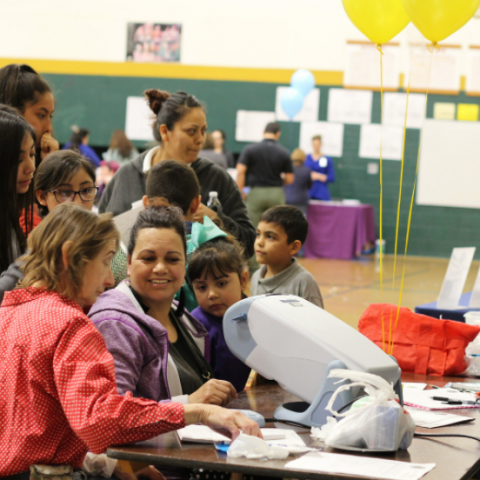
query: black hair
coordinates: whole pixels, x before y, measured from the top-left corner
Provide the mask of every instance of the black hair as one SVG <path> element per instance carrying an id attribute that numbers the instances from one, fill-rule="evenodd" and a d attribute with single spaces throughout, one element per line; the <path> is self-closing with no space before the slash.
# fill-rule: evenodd
<path id="1" fill-rule="evenodd" d="M 41 190 L 46 192 L 55 189 L 61 185 L 67 183 L 82 167 L 92 180 L 95 185 L 96 178 L 95 173 L 90 163 L 82 155 L 75 151 L 71 150 L 62 150 L 50 153 L 40 164 L 36 173 L 34 192 Z M 49 212 L 48 207 L 40 204 L 37 200 L 38 209 L 41 217 L 45 217 Z"/>
<path id="2" fill-rule="evenodd" d="M 30 135 L 34 143 L 36 139 L 33 129 L 17 110 L 5 105 L 0 105 L 0 226 L 0 272 L 5 271 L 14 260 L 14 242 L 15 236 L 22 253 L 26 250 L 26 238 L 20 226 L 20 216 L 23 212 L 27 232 L 32 231 L 33 219 L 33 205 L 34 191 L 31 186 L 25 194 L 17 194 L 17 178 L 22 144 L 26 135 Z"/>
<path id="3" fill-rule="evenodd" d="M 174 125 L 178 122 L 193 108 L 200 108 L 205 111 L 204 105 L 194 96 L 182 91 L 171 94 L 165 91 L 154 89 L 149 89 L 144 92 L 146 96 L 150 108 L 156 116 L 156 119 L 152 126 L 154 138 L 160 143 L 162 143 L 162 139 L 159 131 L 160 125 L 165 124 L 168 130 L 171 131 L 174 129 Z"/>
<path id="4" fill-rule="evenodd" d="M 192 254 L 189 261 L 188 270 L 188 277 L 191 282 L 198 279 L 207 277 L 210 273 L 215 278 L 219 278 L 225 276 L 233 272 L 237 273 L 240 279 L 245 267 L 245 264 L 242 249 L 236 240 L 230 236 L 225 237 L 219 237 L 206 242 L 197 248 Z"/>
<path id="5" fill-rule="evenodd" d="M 16 108 L 23 114 L 28 103 L 37 103 L 40 96 L 52 91 L 49 86 L 40 76 L 35 70 L 28 65 L 24 64 L 10 64 L 0 69 L 0 103 L 6 104 Z"/>
<path id="6" fill-rule="evenodd" d="M 200 186 L 195 172 L 190 166 L 175 160 L 164 160 L 154 165 L 148 173 L 146 183 L 146 194 L 149 199 L 157 197 L 165 198 L 169 204 L 180 207 L 184 215 L 188 213 L 192 202 L 200 193 Z"/>
<path id="7" fill-rule="evenodd" d="M 270 208 L 261 215 L 260 222 L 273 223 L 282 227 L 287 235 L 287 241 L 289 245 L 296 240 L 298 240 L 304 245 L 308 232 L 308 222 L 304 214 L 297 207 L 286 205 L 281 205 Z"/>
<path id="8" fill-rule="evenodd" d="M 141 211 L 137 217 L 134 225 L 131 230 L 129 242 L 127 251 L 131 258 L 134 251 L 138 234 L 141 230 L 146 228 L 167 229 L 172 229 L 181 237 L 184 249 L 185 255 L 187 251 L 185 227 L 182 212 L 178 207 L 151 207 Z M 176 312 L 178 316 L 184 315 L 185 295 L 183 287 L 180 292 L 180 298 Z"/>
<path id="9" fill-rule="evenodd" d="M 264 133 L 267 133 L 276 134 L 281 131 L 281 130 L 280 126 L 278 122 L 271 122 L 267 124 L 265 128 Z"/>
<path id="10" fill-rule="evenodd" d="M 70 144 L 69 148 L 72 150 L 75 150 L 79 151 L 81 145 L 84 138 L 88 136 L 89 134 L 90 133 L 88 129 L 83 128 L 73 127 L 73 132 L 70 139 Z"/>

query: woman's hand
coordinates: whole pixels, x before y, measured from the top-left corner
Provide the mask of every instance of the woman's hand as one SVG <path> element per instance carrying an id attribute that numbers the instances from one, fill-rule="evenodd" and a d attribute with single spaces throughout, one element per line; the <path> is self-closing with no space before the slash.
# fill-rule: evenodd
<path id="1" fill-rule="evenodd" d="M 59 142 L 52 137 L 50 133 L 44 133 L 42 137 L 41 138 L 40 144 L 41 148 L 41 159 L 43 160 L 48 154 L 59 150 Z"/>
<path id="2" fill-rule="evenodd" d="M 262 438 L 259 425 L 254 421 L 248 418 L 239 411 L 226 409 L 212 405 L 189 404 L 184 406 L 185 416 L 185 425 L 201 423 L 223 434 L 226 434 L 234 439 L 242 432 L 248 435 L 256 436 Z"/>
<path id="3" fill-rule="evenodd" d="M 193 217 L 193 222 L 198 222 L 203 224 L 204 216 L 206 216 L 213 220 L 213 219 L 218 217 L 217 212 L 209 208 L 205 205 L 201 203 L 198 209 L 195 213 Z"/>
<path id="4" fill-rule="evenodd" d="M 189 404 L 198 403 L 203 404 L 226 405 L 234 398 L 238 397 L 236 390 L 230 382 L 216 379 L 211 379 L 191 395 L 189 395 Z"/>
<path id="5" fill-rule="evenodd" d="M 325 183 L 327 180 L 327 175 L 317 172 L 312 172 L 311 175 L 312 180 L 318 180 Z"/>

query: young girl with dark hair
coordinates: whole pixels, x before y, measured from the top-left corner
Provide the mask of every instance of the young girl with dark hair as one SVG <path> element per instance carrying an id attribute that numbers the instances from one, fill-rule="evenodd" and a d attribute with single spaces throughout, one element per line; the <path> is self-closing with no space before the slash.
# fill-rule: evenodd
<path id="1" fill-rule="evenodd" d="M 0 273 L 6 270 L 26 249 L 26 238 L 20 226 L 19 217 L 23 211 L 24 223 L 28 225 L 32 223 L 33 209 L 33 190 L 32 181 L 35 168 L 35 134 L 32 127 L 12 108 L 0 104 L 0 226 Z"/>
<path id="2" fill-rule="evenodd" d="M 36 161 L 37 165 L 50 153 L 59 149 L 59 144 L 52 136 L 52 128 L 51 119 L 53 115 L 54 107 L 54 99 L 49 86 L 34 69 L 27 65 L 11 64 L 0 69 L 0 103 L 12 106 L 18 110 L 21 114 L 34 129 L 36 134 L 37 159 Z"/>
<path id="3" fill-rule="evenodd" d="M 237 391 L 242 391 L 248 379 L 251 369 L 232 354 L 226 343 L 223 330 L 223 317 L 228 308 L 244 298 L 249 275 L 245 265 L 241 249 L 236 241 L 230 237 L 218 237 L 205 243 L 197 248 L 190 258 L 188 269 L 188 276 L 193 288 L 199 307 L 192 311 L 192 315 L 206 328 L 210 337 L 210 363 L 216 378 L 231 382 Z"/>
<path id="4" fill-rule="evenodd" d="M 205 215 L 212 219 L 219 217 L 227 230 L 242 243 L 248 256 L 252 256 L 255 237 L 255 230 L 248 216 L 246 208 L 236 184 L 227 172 L 208 160 L 197 157 L 205 141 L 207 125 L 205 108 L 195 96 L 180 91 L 173 94 L 163 91 L 152 89 L 145 92 L 150 107 L 156 116 L 153 128 L 154 137 L 160 145 L 142 154 L 134 160 L 121 168 L 106 188 L 99 205 L 100 212 L 110 211 L 117 215 L 131 209 L 133 204 L 142 199 L 146 189 L 146 175 L 152 166 L 161 161 L 168 159 L 173 159 L 190 165 L 197 175 L 201 189 L 202 203 L 196 214 L 195 221 L 202 222 Z M 210 191 L 216 191 L 223 208 L 217 212 L 206 207 Z"/>
<path id="5" fill-rule="evenodd" d="M 81 205 L 88 210 L 92 210 L 98 189 L 95 185 L 95 173 L 88 161 L 83 158 L 79 153 L 69 150 L 55 152 L 46 157 L 37 170 L 35 178 L 35 188 L 31 189 L 30 198 L 35 194 L 39 215 L 33 214 L 33 221 L 27 224 L 23 214 L 20 218 L 20 225 L 24 234 L 30 233 L 52 210 L 62 203 L 71 202 Z M 7 291 L 13 290 L 23 275 L 21 268 L 22 262 L 14 259 L 7 269 L 0 276 L 0 302 L 6 290 Z"/>

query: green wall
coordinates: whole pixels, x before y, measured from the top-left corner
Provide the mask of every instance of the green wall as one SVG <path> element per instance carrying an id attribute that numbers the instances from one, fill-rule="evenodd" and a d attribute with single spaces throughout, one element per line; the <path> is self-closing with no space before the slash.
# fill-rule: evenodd
<path id="1" fill-rule="evenodd" d="M 236 111 L 240 109 L 273 111 L 277 84 L 266 83 L 120 77 L 65 75 L 43 75 L 53 87 L 56 99 L 56 111 L 54 120 L 55 134 L 61 143 L 66 142 L 71 135 L 70 126 L 74 124 L 91 129 L 90 143 L 95 146 L 107 146 L 112 130 L 125 127 L 126 97 L 131 96 L 141 96 L 145 89 L 155 87 L 169 91 L 184 90 L 194 94 L 207 104 L 208 125 L 210 129 L 221 128 L 226 131 L 228 148 L 239 153 L 246 144 L 234 141 Z M 480 258 L 480 209 L 447 208 L 414 205 L 412 224 L 409 246 L 409 254 L 448 257 L 455 246 L 477 246 L 476 258 Z M 367 164 L 378 159 L 362 159 L 358 157 L 360 125 L 345 125 L 343 157 L 334 159 L 337 177 L 336 182 L 330 187 L 333 197 L 346 198 L 356 198 L 374 205 L 377 219 L 377 232 L 379 223 L 379 175 L 367 175 Z M 387 242 L 387 253 L 393 253 L 400 170 L 400 161 L 384 161 L 384 236 Z M 413 185 L 420 130 L 410 129 L 407 131 L 402 210 L 400 221 L 399 250 L 403 253 L 409 204 Z M 429 95 L 427 116 L 432 118 L 434 102 L 480 103 L 480 97 L 466 97 L 463 93 L 457 96 Z M 298 145 L 299 123 L 284 123 L 281 141 L 287 148 Z M 327 120 L 328 93 L 330 86 L 321 86 L 319 120 Z M 375 124 L 380 122 L 380 93 L 374 93 L 372 120 Z"/>

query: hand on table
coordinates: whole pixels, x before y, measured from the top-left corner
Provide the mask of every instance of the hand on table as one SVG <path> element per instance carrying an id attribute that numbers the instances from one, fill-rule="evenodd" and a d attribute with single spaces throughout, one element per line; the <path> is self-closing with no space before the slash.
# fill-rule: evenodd
<path id="1" fill-rule="evenodd" d="M 166 480 L 162 473 L 156 469 L 153 465 L 146 467 L 138 471 L 133 474 L 131 473 L 123 472 L 117 464 L 113 473 L 112 478 L 116 478 L 120 480 L 136 480 L 140 478 L 148 478 L 151 480 Z"/>
<path id="2" fill-rule="evenodd" d="M 53 138 L 50 133 L 44 133 L 42 137 L 41 138 L 40 144 L 41 148 L 41 157 L 42 161 L 49 153 L 60 150 L 59 149 L 59 145 L 58 141 Z"/>
<path id="3" fill-rule="evenodd" d="M 185 424 L 200 423 L 206 425 L 222 434 L 230 436 L 234 440 L 241 432 L 250 435 L 262 438 L 259 425 L 254 421 L 248 418 L 239 411 L 226 409 L 212 405 L 207 405 L 189 404 L 184 406 L 185 410 Z"/>
<path id="4" fill-rule="evenodd" d="M 234 398 L 238 397 L 236 390 L 230 382 L 216 379 L 211 379 L 203 385 L 195 392 L 189 396 L 189 403 L 213 404 L 216 405 L 226 405 Z"/>

